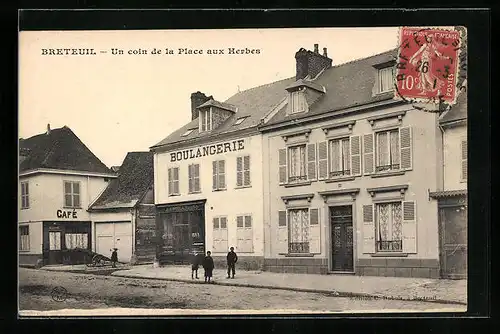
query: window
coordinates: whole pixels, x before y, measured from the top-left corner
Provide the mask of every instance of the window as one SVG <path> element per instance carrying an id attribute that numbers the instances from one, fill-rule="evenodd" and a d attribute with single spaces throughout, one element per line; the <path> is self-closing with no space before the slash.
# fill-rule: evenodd
<path id="1" fill-rule="evenodd" d="M 21 185 L 21 207 L 22 209 L 26 209 L 29 208 L 29 183 L 27 182 L 22 182 Z"/>
<path id="2" fill-rule="evenodd" d="M 289 253 L 309 253 L 309 209 L 292 209 L 288 211 L 289 219 Z"/>
<path id="3" fill-rule="evenodd" d="M 205 110 L 200 110 L 199 115 L 200 113 L 200 132 L 209 131 L 213 130 L 212 129 L 212 111 L 210 107 L 209 109 Z"/>
<path id="4" fill-rule="evenodd" d="M 235 125 L 233 126 L 239 125 L 245 120 L 249 117 L 247 116 L 243 117 L 241 117 L 237 119 L 233 125 Z"/>
<path id="5" fill-rule="evenodd" d="M 213 161 L 212 168 L 213 166 L 213 190 L 222 190 L 226 189 L 225 172 L 225 160 L 219 160 L 217 161 Z"/>
<path id="6" fill-rule="evenodd" d="M 190 164 L 192 165 L 188 165 L 188 169 L 189 187 L 189 193 L 201 192 L 200 191 L 200 164 Z"/>
<path id="7" fill-rule="evenodd" d="M 467 179 L 467 140 L 462 140 L 461 143 L 461 181 L 466 183 Z"/>
<path id="8" fill-rule="evenodd" d="M 74 248 L 87 249 L 88 247 L 88 234 L 86 233 L 65 233 L 65 243 L 66 249 L 76 249 Z"/>
<path id="9" fill-rule="evenodd" d="M 249 186 L 251 185 L 250 174 L 250 156 L 245 156 L 243 157 L 237 157 L 237 187 Z"/>
<path id="10" fill-rule="evenodd" d="M 400 170 L 400 158 L 401 154 L 400 150 L 399 133 L 399 129 L 394 129 L 394 130 L 379 132 L 376 133 L 376 150 L 377 154 L 376 159 L 376 172 L 379 172 L 393 170 Z"/>
<path id="11" fill-rule="evenodd" d="M 306 167 L 306 145 L 302 145 L 289 148 L 289 173 L 288 182 L 292 183 L 294 182 L 298 182 L 307 180 Z"/>
<path id="12" fill-rule="evenodd" d="M 20 226 L 19 229 L 19 250 L 23 251 L 27 251 L 30 249 L 29 230 L 29 226 Z"/>
<path id="13" fill-rule="evenodd" d="M 242 252 L 248 253 L 253 252 L 253 240 L 252 219 L 252 215 L 241 215 L 237 217 L 237 243 L 236 247 L 237 251 Z"/>
<path id="14" fill-rule="evenodd" d="M 179 195 L 179 167 L 173 167 L 168 169 L 168 188 L 169 196 L 175 195 Z"/>
<path id="15" fill-rule="evenodd" d="M 388 252 L 394 251 L 401 252 L 403 247 L 402 236 L 402 207 L 401 202 L 395 202 L 391 203 L 376 204 L 376 237 L 377 251 Z"/>
<path id="16" fill-rule="evenodd" d="M 49 232 L 49 250 L 61 250 L 61 232 Z"/>
<path id="17" fill-rule="evenodd" d="M 213 252 L 226 252 L 228 248 L 227 227 L 227 217 L 213 217 Z"/>
<path id="18" fill-rule="evenodd" d="M 347 176 L 351 174 L 350 159 L 350 142 L 349 138 L 343 138 L 341 139 L 331 140 L 329 149 L 330 153 L 329 158 L 330 156 L 330 168 L 329 177 L 332 178 L 342 176 Z"/>
<path id="19" fill-rule="evenodd" d="M 80 201 L 80 183 L 78 182 L 68 181 L 64 181 L 64 188 L 65 198 L 64 205 L 65 207 L 74 208 L 78 208 L 81 206 Z"/>
<path id="20" fill-rule="evenodd" d="M 386 68 L 379 69 L 378 72 L 378 77 L 379 93 L 389 92 L 389 91 L 393 90 L 394 85 L 393 74 L 393 67 L 384 67 Z"/>
<path id="21" fill-rule="evenodd" d="M 289 113 L 293 114 L 294 113 L 298 113 L 306 111 L 306 103 L 304 95 L 302 91 L 295 91 L 290 93 L 289 99 L 290 103 L 289 109 Z"/>
<path id="22" fill-rule="evenodd" d="M 183 137 L 188 136 L 196 129 L 189 129 L 181 135 Z"/>

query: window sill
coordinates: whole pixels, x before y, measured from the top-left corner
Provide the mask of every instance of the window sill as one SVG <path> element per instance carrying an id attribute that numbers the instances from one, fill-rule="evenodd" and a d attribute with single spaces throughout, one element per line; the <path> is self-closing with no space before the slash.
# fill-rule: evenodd
<path id="1" fill-rule="evenodd" d="M 303 186 L 307 186 L 312 184 L 312 181 L 303 181 L 305 182 L 288 183 L 284 184 L 285 189 L 286 188 L 295 187 Z"/>
<path id="2" fill-rule="evenodd" d="M 313 257 L 320 253 L 278 253 L 278 255 L 284 255 L 286 257 Z"/>
<path id="3" fill-rule="evenodd" d="M 248 186 L 237 186 L 234 188 L 235 190 L 240 189 L 244 189 L 253 187 L 250 185 L 246 185 Z"/>
<path id="4" fill-rule="evenodd" d="M 213 189 L 213 192 L 218 192 L 224 191 L 228 190 L 225 188 L 223 189 Z"/>
<path id="5" fill-rule="evenodd" d="M 73 207 L 63 206 L 63 209 L 73 210 L 74 209 L 82 209 L 82 207 Z"/>
<path id="6" fill-rule="evenodd" d="M 329 183 L 345 181 L 351 181 L 355 179 L 355 176 L 344 176 L 342 177 L 337 177 L 325 179 L 325 183 Z"/>
<path id="7" fill-rule="evenodd" d="M 170 194 L 167 196 L 172 197 L 180 196 L 180 194 Z"/>
<path id="8" fill-rule="evenodd" d="M 23 207 L 19 209 L 24 210 L 26 210 L 30 208 L 31 207 L 24 207 L 23 209 Z"/>
<path id="9" fill-rule="evenodd" d="M 371 257 L 407 257 L 408 255 L 407 253 L 393 252 L 380 252 L 378 253 L 370 254 Z"/>
<path id="10" fill-rule="evenodd" d="M 203 192 L 200 191 L 191 191 L 193 192 L 188 192 L 188 194 L 199 194 Z"/>
<path id="11" fill-rule="evenodd" d="M 393 176 L 398 176 L 406 174 L 404 170 L 398 170 L 398 171 L 380 172 L 379 172 L 372 174 L 371 175 L 372 178 L 377 178 Z"/>

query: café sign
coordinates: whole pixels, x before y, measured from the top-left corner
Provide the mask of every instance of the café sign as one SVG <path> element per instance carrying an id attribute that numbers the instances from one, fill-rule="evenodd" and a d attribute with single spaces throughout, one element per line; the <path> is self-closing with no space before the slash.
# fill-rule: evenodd
<path id="1" fill-rule="evenodd" d="M 174 162 L 184 160 L 225 153 L 228 152 L 243 150 L 244 148 L 244 139 L 216 144 L 208 145 L 201 147 L 174 152 L 170 153 L 171 158 L 171 162 Z"/>
<path id="2" fill-rule="evenodd" d="M 70 218 L 77 219 L 77 214 L 76 210 L 57 210 L 56 215 L 57 213 L 57 218 Z"/>

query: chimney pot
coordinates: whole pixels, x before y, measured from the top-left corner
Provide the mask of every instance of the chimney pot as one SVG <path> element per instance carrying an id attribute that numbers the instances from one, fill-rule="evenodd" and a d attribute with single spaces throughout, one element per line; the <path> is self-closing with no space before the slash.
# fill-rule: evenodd
<path id="1" fill-rule="evenodd" d="M 50 124 L 51 123 L 47 124 L 47 134 L 50 134 L 51 128 L 50 129 Z"/>
<path id="2" fill-rule="evenodd" d="M 314 53 L 318 54 L 319 52 L 319 44 L 314 44 Z"/>
<path id="3" fill-rule="evenodd" d="M 323 56 L 326 57 L 327 57 L 327 48 L 325 48 L 327 47 L 323 48 Z"/>

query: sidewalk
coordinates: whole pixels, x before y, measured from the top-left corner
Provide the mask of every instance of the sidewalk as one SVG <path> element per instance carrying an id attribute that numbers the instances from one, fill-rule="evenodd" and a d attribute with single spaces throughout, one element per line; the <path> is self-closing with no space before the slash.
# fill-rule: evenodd
<path id="1" fill-rule="evenodd" d="M 227 279 L 225 270 L 220 269 L 214 271 L 214 283 L 221 285 L 290 290 L 298 291 L 323 293 L 341 297 L 380 298 L 404 300 L 417 300 L 421 301 L 467 305 L 467 280 L 446 280 L 415 278 L 387 277 L 343 275 L 286 274 L 257 271 L 237 271 L 235 279 Z M 120 277 L 156 279 L 194 283 L 203 283 L 203 269 L 199 270 L 199 280 L 191 280 L 191 266 L 168 266 L 155 268 L 151 265 L 132 266 L 129 270 L 121 270 L 115 271 L 111 275 Z"/>

